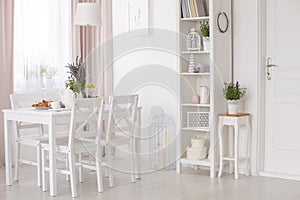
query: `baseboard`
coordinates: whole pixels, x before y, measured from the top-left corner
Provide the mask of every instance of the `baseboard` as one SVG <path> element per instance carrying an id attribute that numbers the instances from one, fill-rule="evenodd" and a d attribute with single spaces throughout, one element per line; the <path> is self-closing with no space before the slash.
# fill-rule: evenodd
<path id="1" fill-rule="evenodd" d="M 291 180 L 295 180 L 300 181 L 300 176 L 298 175 L 285 174 L 281 173 L 271 172 L 261 171 L 263 172 L 259 172 L 259 176 L 270 177 L 275 178 L 286 179 Z"/>

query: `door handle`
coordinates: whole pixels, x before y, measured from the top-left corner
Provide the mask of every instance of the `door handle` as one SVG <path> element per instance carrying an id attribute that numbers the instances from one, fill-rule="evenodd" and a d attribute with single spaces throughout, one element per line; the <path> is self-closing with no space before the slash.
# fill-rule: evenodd
<path id="1" fill-rule="evenodd" d="M 278 65 L 272 63 L 272 59 L 269 57 L 268 56 L 266 65 L 267 71 L 267 79 L 270 80 L 272 79 L 271 74 L 271 68 L 274 67 L 278 67 Z"/>

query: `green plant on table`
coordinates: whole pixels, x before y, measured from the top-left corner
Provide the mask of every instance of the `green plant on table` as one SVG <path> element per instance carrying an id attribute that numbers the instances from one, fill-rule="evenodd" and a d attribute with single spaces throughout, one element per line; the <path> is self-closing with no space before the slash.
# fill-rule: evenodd
<path id="1" fill-rule="evenodd" d="M 237 81 L 236 83 L 228 82 L 224 82 L 223 94 L 226 100 L 240 100 L 246 93 L 246 89 L 248 88 L 241 88 L 239 82 Z"/>
<path id="2" fill-rule="evenodd" d="M 86 97 L 85 91 L 86 79 L 86 65 L 84 61 L 83 63 L 83 60 L 77 56 L 76 59 L 77 60 L 73 63 L 69 63 L 66 67 L 70 69 L 69 70 L 70 75 L 65 83 L 66 88 L 68 88 L 74 92 L 81 93 L 82 95 L 82 97 Z"/>
<path id="3" fill-rule="evenodd" d="M 96 86 L 94 84 L 90 83 L 89 83 L 84 86 L 87 88 L 96 88 Z"/>

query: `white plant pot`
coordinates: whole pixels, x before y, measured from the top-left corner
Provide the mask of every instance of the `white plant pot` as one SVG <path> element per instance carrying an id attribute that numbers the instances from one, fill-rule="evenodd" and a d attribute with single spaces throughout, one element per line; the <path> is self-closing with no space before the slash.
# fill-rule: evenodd
<path id="1" fill-rule="evenodd" d="M 239 101 L 237 100 L 228 100 L 228 114 L 238 114 L 239 106 Z"/>
<path id="2" fill-rule="evenodd" d="M 210 37 L 203 37 L 203 43 L 204 51 L 210 51 Z"/>

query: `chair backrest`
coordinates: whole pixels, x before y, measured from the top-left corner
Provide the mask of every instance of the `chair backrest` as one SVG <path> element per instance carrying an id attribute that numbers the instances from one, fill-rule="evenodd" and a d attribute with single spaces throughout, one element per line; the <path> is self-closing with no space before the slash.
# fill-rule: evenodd
<path id="1" fill-rule="evenodd" d="M 22 93 L 18 94 L 11 94 L 10 97 L 11 107 L 12 109 L 23 108 L 27 108 L 32 107 L 32 104 L 37 103 L 42 100 L 43 100 L 43 94 L 41 93 L 27 93 L 21 94 Z"/>
<path id="2" fill-rule="evenodd" d="M 121 134 L 129 137 L 133 137 L 134 135 L 134 130 L 135 126 L 138 100 L 138 95 L 129 95 L 125 96 L 111 96 L 109 101 L 110 105 L 110 109 L 109 114 L 107 125 L 106 138 L 108 141 L 112 141 L 115 133 L 121 133 Z"/>
<path id="3" fill-rule="evenodd" d="M 61 101 L 61 96 L 65 91 L 65 89 L 55 89 L 51 90 L 48 90 L 44 92 L 44 95 L 46 100 L 57 101 Z"/>
<path id="4" fill-rule="evenodd" d="M 69 136 L 68 147 L 73 150 L 75 138 L 83 142 L 100 142 L 101 137 L 102 133 L 102 125 L 103 103 L 103 98 L 83 98 L 81 99 L 75 99 L 73 103 L 71 114 L 71 119 Z"/>
<path id="5" fill-rule="evenodd" d="M 11 94 L 10 97 L 11 107 L 12 109 L 21 108 L 28 108 L 32 106 L 32 104 L 37 103 L 43 100 L 60 101 L 61 99 L 60 92 L 61 94 L 65 91 L 56 89 L 54 90 L 47 91 L 36 93 L 23 93 Z"/>
<path id="6" fill-rule="evenodd" d="M 11 94 L 10 97 L 11 108 L 13 109 L 24 108 L 28 108 L 32 107 L 32 104 L 36 103 L 42 100 L 43 98 L 43 94 L 41 93 L 22 93 L 18 94 Z M 29 123 L 15 122 L 16 134 L 17 138 L 19 138 L 21 133 L 20 130 L 22 129 L 24 130 L 32 128 L 40 128 L 41 130 L 41 134 L 45 133 L 43 131 L 42 125 L 39 124 Z"/>

